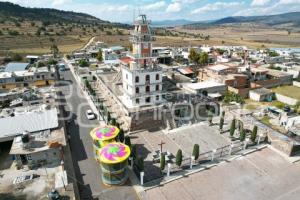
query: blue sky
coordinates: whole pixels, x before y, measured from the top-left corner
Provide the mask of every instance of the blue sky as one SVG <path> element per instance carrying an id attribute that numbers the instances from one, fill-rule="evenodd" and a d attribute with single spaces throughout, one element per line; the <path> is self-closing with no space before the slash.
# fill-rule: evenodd
<path id="1" fill-rule="evenodd" d="M 87 13 L 102 19 L 117 22 L 125 22 L 132 21 L 135 9 L 135 14 L 138 14 L 138 10 L 148 15 L 152 20 L 179 19 L 186 19 L 196 21 L 219 19 L 224 17 L 242 15 L 240 16 L 261 15 L 275 14 L 296 11 L 300 11 L 300 0 L 243 0 L 239 1 L 235 0 L 217 0 L 215 1 L 209 0 L 134 0 L 0 0 L 1 1 L 8 1 L 19 4 L 23 6 L 36 7 L 46 7 Z"/>

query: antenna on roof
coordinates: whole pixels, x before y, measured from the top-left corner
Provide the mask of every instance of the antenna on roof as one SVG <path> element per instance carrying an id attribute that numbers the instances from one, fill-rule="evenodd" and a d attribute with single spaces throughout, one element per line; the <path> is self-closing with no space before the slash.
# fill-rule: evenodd
<path id="1" fill-rule="evenodd" d="M 138 8 L 138 15 L 141 15 L 141 9 L 139 5 Z"/>
<path id="2" fill-rule="evenodd" d="M 135 7 L 133 10 L 133 24 L 135 20 Z"/>

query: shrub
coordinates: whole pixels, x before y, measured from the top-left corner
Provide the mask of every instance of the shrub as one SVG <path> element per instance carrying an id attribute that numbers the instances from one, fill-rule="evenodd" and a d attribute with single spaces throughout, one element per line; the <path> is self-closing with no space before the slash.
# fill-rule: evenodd
<path id="1" fill-rule="evenodd" d="M 14 30 L 9 30 L 8 33 L 9 35 L 14 36 L 18 36 L 19 34 L 19 32 Z"/>
<path id="2" fill-rule="evenodd" d="M 131 147 L 131 141 L 129 136 L 125 136 L 125 144 L 130 147 Z"/>
<path id="3" fill-rule="evenodd" d="M 244 129 L 242 128 L 240 132 L 240 141 L 244 141 L 246 137 L 246 134 Z"/>
<path id="4" fill-rule="evenodd" d="M 139 171 L 140 172 L 144 171 L 144 158 L 142 157 L 138 157 L 136 160 L 136 165 Z"/>
<path id="5" fill-rule="evenodd" d="M 160 169 L 162 172 L 165 168 L 165 155 L 161 155 L 160 164 Z"/>
<path id="6" fill-rule="evenodd" d="M 219 129 L 222 130 L 223 130 L 224 120 L 224 118 L 222 116 L 220 119 Z"/>
<path id="7" fill-rule="evenodd" d="M 198 144 L 195 144 L 193 148 L 193 150 L 192 154 L 195 158 L 196 161 L 199 157 L 200 149 L 200 148 Z"/>
<path id="8" fill-rule="evenodd" d="M 233 137 L 235 130 L 235 125 L 236 121 L 234 118 L 231 123 L 230 132 L 230 136 Z"/>
<path id="9" fill-rule="evenodd" d="M 182 162 L 182 151 L 180 148 L 177 152 L 176 157 L 176 164 L 177 166 L 181 166 Z"/>
<path id="10" fill-rule="evenodd" d="M 254 126 L 251 136 L 251 138 L 250 138 L 252 142 L 255 142 L 257 135 L 257 131 L 258 127 L 256 126 Z"/>
<path id="11" fill-rule="evenodd" d="M 19 54 L 15 53 L 17 54 L 13 54 L 12 56 L 12 60 L 15 61 L 22 61 L 23 57 Z"/>

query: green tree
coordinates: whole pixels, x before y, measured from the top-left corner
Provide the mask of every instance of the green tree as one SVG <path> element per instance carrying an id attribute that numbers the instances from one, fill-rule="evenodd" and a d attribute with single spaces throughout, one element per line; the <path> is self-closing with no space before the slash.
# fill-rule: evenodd
<path id="1" fill-rule="evenodd" d="M 131 146 L 131 140 L 129 136 L 125 136 L 125 144 L 131 148 L 132 144 Z"/>
<path id="2" fill-rule="evenodd" d="M 53 55 L 54 58 L 56 58 L 58 53 L 59 53 L 59 50 L 56 44 L 53 43 L 50 47 L 50 50 Z"/>
<path id="3" fill-rule="evenodd" d="M 49 65 L 56 65 L 58 63 L 57 60 L 53 59 L 49 59 L 48 64 Z"/>
<path id="4" fill-rule="evenodd" d="M 142 157 L 138 157 L 136 160 L 136 165 L 139 171 L 140 172 L 144 171 L 144 158 Z"/>
<path id="5" fill-rule="evenodd" d="M 111 116 L 109 111 L 107 111 L 107 123 L 109 123 L 111 119 Z"/>
<path id="6" fill-rule="evenodd" d="M 234 118 L 231 123 L 230 132 L 230 136 L 233 137 L 236 127 L 235 128 L 236 121 Z"/>
<path id="7" fill-rule="evenodd" d="M 124 142 L 125 137 L 124 134 L 124 130 L 122 129 L 120 129 L 118 137 L 120 142 Z"/>
<path id="8" fill-rule="evenodd" d="M 200 149 L 199 144 L 194 144 L 192 155 L 196 158 L 195 159 L 196 161 L 199 157 Z"/>
<path id="9" fill-rule="evenodd" d="M 85 59 L 81 59 L 80 61 L 79 59 L 79 66 L 82 67 L 88 67 L 89 65 L 89 64 Z"/>
<path id="10" fill-rule="evenodd" d="M 224 118 L 222 116 L 220 119 L 219 128 L 221 132 L 223 129 L 224 122 Z"/>
<path id="11" fill-rule="evenodd" d="M 180 148 L 177 152 L 176 157 L 176 164 L 177 166 L 181 166 L 182 162 L 182 151 Z"/>
<path id="12" fill-rule="evenodd" d="M 209 110 L 208 117 L 209 126 L 212 126 L 213 122 L 212 124 L 213 116 L 213 115 Z"/>
<path id="13" fill-rule="evenodd" d="M 240 141 L 244 141 L 246 137 L 246 134 L 244 128 L 242 128 L 240 132 Z"/>
<path id="14" fill-rule="evenodd" d="M 198 63 L 202 65 L 208 64 L 208 53 L 204 52 L 201 52 L 199 56 L 199 60 Z"/>
<path id="15" fill-rule="evenodd" d="M 134 143 L 134 145 L 132 145 L 131 150 L 131 155 L 130 156 L 134 159 L 132 160 L 136 160 L 137 156 L 137 147 Z"/>
<path id="16" fill-rule="evenodd" d="M 165 160 L 165 155 L 161 154 L 160 163 L 160 169 L 162 172 L 165 168 L 165 163 L 166 165 Z"/>
<path id="17" fill-rule="evenodd" d="M 255 142 L 257 135 L 257 133 L 258 127 L 255 125 L 251 134 L 251 138 L 250 138 L 253 143 Z"/>
<path id="18" fill-rule="evenodd" d="M 19 54 L 15 53 L 17 54 L 13 54 L 12 57 L 13 62 L 14 61 L 18 61 L 18 62 L 23 60 L 23 57 Z"/>
<path id="19" fill-rule="evenodd" d="M 102 62 L 103 60 L 102 51 L 100 48 L 98 54 L 97 52 L 97 57 L 96 57 L 99 62 Z"/>
<path id="20" fill-rule="evenodd" d="M 193 62 L 197 64 L 198 64 L 199 60 L 199 55 L 195 49 L 193 48 L 191 48 L 189 54 L 189 59 Z"/>

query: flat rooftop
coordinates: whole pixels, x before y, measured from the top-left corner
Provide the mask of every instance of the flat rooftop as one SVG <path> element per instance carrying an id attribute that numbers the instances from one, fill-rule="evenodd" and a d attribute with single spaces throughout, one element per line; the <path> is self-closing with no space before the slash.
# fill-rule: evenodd
<path id="1" fill-rule="evenodd" d="M 271 149 L 267 148 L 227 163 L 222 164 L 207 170 L 199 172 L 194 174 L 146 191 L 145 194 L 145 199 L 155 199 L 166 200 L 170 199 L 175 200 L 190 199 L 231 200 L 236 199 L 251 200 L 255 199 L 264 200 L 274 199 L 279 200 L 298 200 L 300 192 L 299 182 L 300 178 L 300 162 L 294 163 L 292 164 Z"/>
<path id="2" fill-rule="evenodd" d="M 4 139 L 10 140 L 14 137 L 21 134 L 25 131 L 34 132 L 42 131 L 44 130 L 56 128 L 58 127 L 58 112 L 56 108 L 35 110 L 31 110 L 31 111 L 25 108 L 24 109 L 23 111 L 19 110 L 18 112 L 14 112 L 15 116 L 5 117 L 0 118 L 0 140 L 6 140 Z"/>
<path id="3" fill-rule="evenodd" d="M 8 72 L 24 71 L 28 68 L 29 64 L 30 63 L 19 63 L 11 62 L 12 63 L 8 63 L 6 66 L 5 71 Z"/>
<path id="4" fill-rule="evenodd" d="M 218 83 L 213 81 L 206 81 L 202 82 L 194 83 L 190 83 L 182 84 L 186 87 L 189 87 L 190 89 L 197 90 L 208 88 L 214 87 L 225 86 L 225 84 Z"/>

